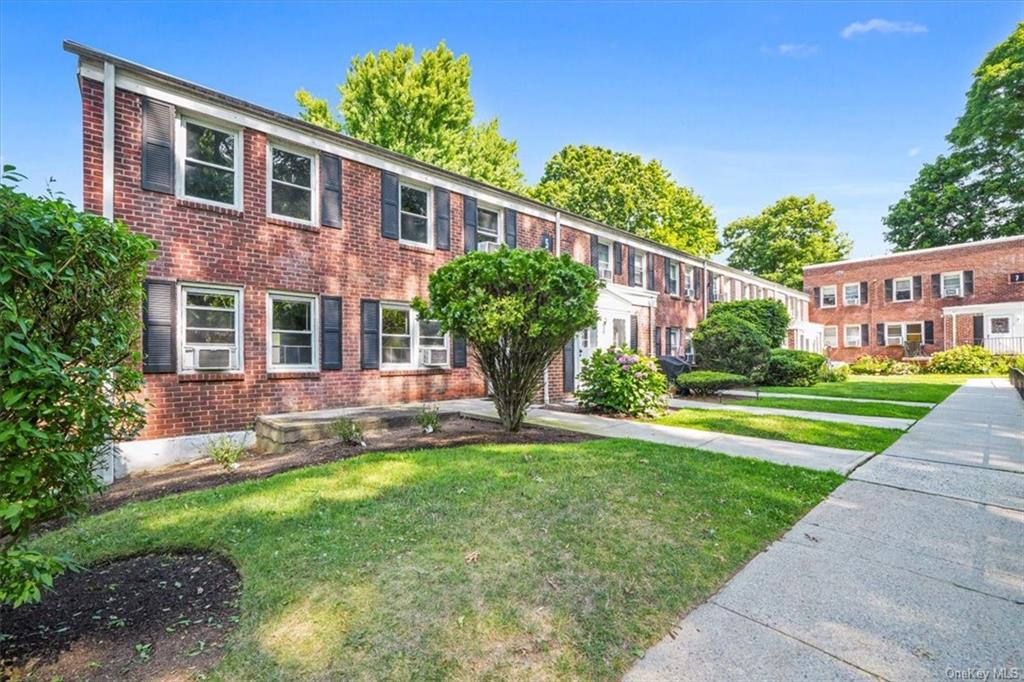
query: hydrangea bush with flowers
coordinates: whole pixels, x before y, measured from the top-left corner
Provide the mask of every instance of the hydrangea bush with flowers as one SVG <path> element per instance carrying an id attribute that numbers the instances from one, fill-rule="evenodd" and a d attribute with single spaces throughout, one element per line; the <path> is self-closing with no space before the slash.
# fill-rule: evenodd
<path id="1" fill-rule="evenodd" d="M 660 369 L 655 358 L 624 348 L 613 348 L 606 350 L 596 350 L 589 358 L 584 360 L 579 378 L 582 385 L 575 392 L 580 405 L 586 409 L 598 412 L 634 416 L 654 416 L 664 411 L 669 382 Z"/>

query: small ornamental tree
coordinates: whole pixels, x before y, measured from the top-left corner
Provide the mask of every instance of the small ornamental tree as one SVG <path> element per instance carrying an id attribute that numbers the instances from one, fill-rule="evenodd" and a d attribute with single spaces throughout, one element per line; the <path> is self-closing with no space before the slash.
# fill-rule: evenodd
<path id="1" fill-rule="evenodd" d="M 758 326 L 744 318 L 734 315 L 720 314 L 715 316 L 710 316 L 699 323 L 692 337 L 698 364 L 701 370 L 710 370 L 738 374 L 750 377 L 768 361 L 771 345 L 768 338 Z"/>
<path id="2" fill-rule="evenodd" d="M 491 386 L 496 409 L 505 430 L 518 431 L 545 369 L 577 331 L 593 326 L 598 320 L 596 309 L 599 283 L 592 267 L 573 261 L 567 254 L 557 258 L 542 250 L 529 251 L 503 248 L 493 253 L 471 252 L 444 265 L 431 275 L 428 288 L 431 301 L 414 300 L 413 306 L 421 317 L 439 321 L 443 331 L 465 338 L 471 353 Z"/>
<path id="3" fill-rule="evenodd" d="M 753 299 L 749 300 L 716 303 L 710 307 L 707 314 L 709 318 L 721 315 L 734 315 L 754 324 L 764 333 L 773 349 L 782 346 L 786 339 L 790 320 L 788 312 L 784 304 L 780 301 L 772 299 Z"/>
<path id="4" fill-rule="evenodd" d="M 54 576 L 69 566 L 68 560 L 27 549 L 25 539 L 37 523 L 80 510 L 86 497 L 100 487 L 94 471 L 108 442 L 133 438 L 145 420 L 136 395 L 142 384 L 139 357 L 140 310 L 143 299 L 142 280 L 154 246 L 149 239 L 131 232 L 125 225 L 77 211 L 59 196 L 29 197 L 14 188 L 21 177 L 7 166 L 0 189 L 0 515 L 0 602 L 16 605 L 40 598 L 40 587 L 51 585 Z"/>

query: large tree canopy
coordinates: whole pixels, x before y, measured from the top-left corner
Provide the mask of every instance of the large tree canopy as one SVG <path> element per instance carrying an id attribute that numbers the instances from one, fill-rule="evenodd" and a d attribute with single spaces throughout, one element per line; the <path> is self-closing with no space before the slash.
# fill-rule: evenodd
<path id="1" fill-rule="evenodd" d="M 569 145 L 560 150 L 546 163 L 541 181 L 530 192 L 535 198 L 570 211 L 698 255 L 709 255 L 718 251 L 717 223 L 710 207 L 690 189 L 674 182 L 669 173 L 657 160 L 645 161 L 638 155 L 587 145 Z"/>
<path id="2" fill-rule="evenodd" d="M 805 197 L 790 196 L 779 200 L 756 216 L 741 218 L 729 224 L 724 230 L 724 246 L 731 250 L 729 265 L 752 272 L 767 279 L 798 289 L 802 288 L 802 270 L 805 265 L 842 259 L 848 256 L 852 248 L 852 242 L 847 234 L 839 231 L 832 217 L 834 209 L 828 201 L 820 201 L 812 195 Z"/>
<path id="3" fill-rule="evenodd" d="M 522 190 L 524 180 L 517 154 L 517 142 L 500 137 L 497 118 L 473 125 L 474 103 L 469 90 L 470 68 L 468 55 L 456 57 L 442 41 L 436 49 L 421 51 L 418 62 L 412 46 L 400 45 L 392 50 L 353 57 L 344 82 L 337 87 L 342 100 L 338 106 L 341 118 L 336 118 L 326 100 L 301 89 L 296 94 L 302 118 L 310 122 L 506 189 Z"/>
<path id="4" fill-rule="evenodd" d="M 1024 233 L 1024 23 L 1020 23 L 1008 39 L 994 48 L 975 72 L 975 79 L 968 93 L 964 112 L 947 138 L 951 146 L 950 152 L 925 165 L 902 199 L 892 206 L 884 221 L 887 227 L 886 238 L 897 251 L 924 248 Z"/>

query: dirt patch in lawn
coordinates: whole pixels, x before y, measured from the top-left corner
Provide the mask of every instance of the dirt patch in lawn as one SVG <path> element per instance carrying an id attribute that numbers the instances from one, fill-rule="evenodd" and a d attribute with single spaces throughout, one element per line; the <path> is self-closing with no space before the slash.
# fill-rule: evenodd
<path id="1" fill-rule="evenodd" d="M 225 638 L 240 616 L 236 602 L 241 580 L 233 565 L 216 555 L 204 554 L 144 555 L 107 562 L 65 574 L 55 580 L 54 589 L 45 593 L 41 602 L 13 609 L 0 606 L 0 678 L 14 680 L 188 680 L 213 667 L 223 655 Z"/>
<path id="2" fill-rule="evenodd" d="M 336 440 L 322 441 L 281 454 L 269 455 L 251 451 L 248 456 L 238 461 L 238 467 L 230 471 L 207 459 L 170 467 L 149 473 L 134 475 L 119 480 L 90 501 L 90 511 L 96 514 L 132 502 L 154 499 L 168 495 L 251 479 L 264 478 L 287 470 L 349 458 L 370 452 L 427 449 L 491 443 L 496 444 L 559 443 L 592 440 L 593 436 L 563 430 L 538 427 L 523 427 L 518 433 L 506 433 L 498 423 L 471 418 L 454 417 L 443 420 L 441 431 L 426 435 L 418 425 L 409 425 L 366 435 L 366 447 L 347 445 Z M 58 524 L 49 524 L 45 530 L 56 528 Z"/>

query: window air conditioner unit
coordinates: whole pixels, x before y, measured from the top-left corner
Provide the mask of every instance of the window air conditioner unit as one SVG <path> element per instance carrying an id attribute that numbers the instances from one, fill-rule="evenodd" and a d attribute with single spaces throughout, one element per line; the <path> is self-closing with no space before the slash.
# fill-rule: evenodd
<path id="1" fill-rule="evenodd" d="M 185 347 L 183 357 L 183 369 L 214 370 L 231 370 L 233 349 L 227 348 L 203 348 Z"/>
<path id="2" fill-rule="evenodd" d="M 694 288 L 690 287 L 686 287 L 684 291 L 684 295 L 687 300 L 693 300 L 695 292 L 694 293 Z"/>
<path id="3" fill-rule="evenodd" d="M 960 295 L 960 291 L 958 287 L 949 287 L 944 289 L 944 296 L 949 297 L 956 297 Z"/>
<path id="4" fill-rule="evenodd" d="M 612 281 L 613 277 L 613 271 L 609 268 L 601 268 L 599 271 L 599 278 L 604 281 Z"/>
<path id="5" fill-rule="evenodd" d="M 443 366 L 447 364 L 448 358 L 447 348 L 420 348 L 420 364 L 424 366 L 431 367 Z"/>
<path id="6" fill-rule="evenodd" d="M 478 250 L 479 250 L 485 253 L 493 253 L 499 250 L 501 245 L 497 242 L 483 242 L 478 245 Z"/>
<path id="7" fill-rule="evenodd" d="M 887 340 L 887 345 L 892 346 L 901 346 L 905 343 L 902 337 L 889 337 Z"/>

